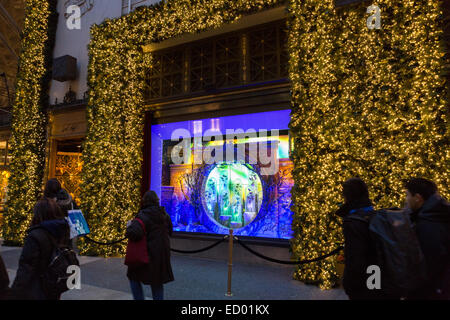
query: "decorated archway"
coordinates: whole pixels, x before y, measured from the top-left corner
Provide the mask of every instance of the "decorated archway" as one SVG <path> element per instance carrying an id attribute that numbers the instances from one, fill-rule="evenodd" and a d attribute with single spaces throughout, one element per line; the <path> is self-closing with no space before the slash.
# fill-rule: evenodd
<path id="1" fill-rule="evenodd" d="M 144 99 L 145 71 L 152 66 L 152 55 L 143 51 L 143 46 L 187 34 L 196 33 L 221 27 L 225 24 L 234 22 L 246 15 L 284 5 L 284 1 L 273 0 L 269 1 L 256 0 L 246 1 L 186 1 L 162 2 L 154 6 L 145 7 L 127 16 L 114 20 L 108 20 L 91 30 L 89 77 L 88 79 L 90 90 L 87 114 L 89 128 L 84 147 L 83 158 L 84 165 L 82 179 L 82 205 L 89 214 L 88 218 L 95 239 L 113 240 L 123 234 L 126 223 L 138 210 L 142 174 L 141 174 L 143 155 L 145 103 Z M 114 255 L 123 253 L 124 245 L 99 248 L 86 242 L 83 246 L 83 251 L 97 254 Z"/>

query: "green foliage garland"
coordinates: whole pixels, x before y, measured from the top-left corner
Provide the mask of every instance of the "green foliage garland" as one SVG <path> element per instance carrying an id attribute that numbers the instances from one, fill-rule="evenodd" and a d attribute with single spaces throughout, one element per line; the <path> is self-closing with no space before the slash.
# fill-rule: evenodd
<path id="1" fill-rule="evenodd" d="M 11 145 L 12 155 L 10 167 L 11 175 L 9 179 L 7 209 L 4 215 L 3 237 L 7 245 L 21 245 L 31 219 L 33 206 L 42 193 L 43 180 L 45 161 L 46 129 L 47 122 L 46 107 L 48 103 L 48 89 L 50 78 L 50 67 L 57 23 L 56 0 L 27 0 L 25 4 L 25 16 L 21 44 L 22 50 L 20 54 L 15 97 L 12 113 L 12 120 Z"/>
<path id="2" fill-rule="evenodd" d="M 448 84 L 442 76 L 446 61 L 444 56 L 442 2 L 434 0 L 420 1 L 409 0 L 401 1 L 380 0 L 375 2 L 381 9 L 382 26 L 381 30 L 369 30 L 366 25 L 368 4 L 361 4 L 337 10 L 331 0 L 291 1 L 291 11 L 289 48 L 291 53 L 290 72 L 293 88 L 293 107 L 290 127 L 295 138 L 295 149 L 293 160 L 295 165 L 293 198 L 295 215 L 293 224 L 294 236 L 292 243 L 293 252 L 299 259 L 308 259 L 330 251 L 343 241 L 338 219 L 332 214 L 343 201 L 341 194 L 341 183 L 352 176 L 358 176 L 367 182 L 371 196 L 377 207 L 402 207 L 404 199 L 403 180 L 415 176 L 422 176 L 436 182 L 443 196 L 448 197 L 448 172 L 450 156 L 448 122 L 449 115 Z M 336 283 L 335 256 L 323 261 L 300 266 L 295 273 L 295 279 L 318 284 L 324 288 L 330 288 Z"/>

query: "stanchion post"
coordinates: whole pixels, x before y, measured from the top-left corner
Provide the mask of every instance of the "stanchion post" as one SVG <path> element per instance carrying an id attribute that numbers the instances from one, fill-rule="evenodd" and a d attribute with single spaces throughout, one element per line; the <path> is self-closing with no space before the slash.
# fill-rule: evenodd
<path id="1" fill-rule="evenodd" d="M 233 230 L 231 229 L 229 229 L 229 249 L 228 268 L 228 283 L 226 296 L 232 296 L 231 289 L 232 269 L 232 265 L 233 237 Z"/>

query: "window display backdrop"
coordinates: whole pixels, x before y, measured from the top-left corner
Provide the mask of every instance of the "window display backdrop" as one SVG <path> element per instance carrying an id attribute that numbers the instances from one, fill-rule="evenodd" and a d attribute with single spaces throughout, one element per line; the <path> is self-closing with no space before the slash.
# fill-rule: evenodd
<path id="1" fill-rule="evenodd" d="M 155 125 L 151 126 L 151 189 L 156 191 L 161 200 L 161 205 L 165 207 L 171 217 L 175 231 L 202 233 L 226 234 L 231 227 L 236 235 L 267 238 L 287 239 L 291 238 L 291 227 L 293 214 L 291 210 L 291 190 L 293 183 L 291 175 L 292 163 L 289 159 L 289 148 L 288 125 L 290 118 L 290 110 L 277 111 L 171 123 Z M 172 149 L 179 141 L 171 141 L 172 133 L 177 129 L 186 129 L 192 138 L 197 137 L 202 140 L 201 150 L 209 146 L 222 146 L 225 154 L 224 136 L 222 140 L 204 139 L 205 132 L 215 131 L 225 135 L 227 129 L 246 131 L 253 128 L 257 133 L 258 137 L 245 137 L 225 142 L 234 144 L 235 154 L 239 145 L 244 144 L 248 152 L 250 144 L 257 144 L 260 148 L 262 141 L 268 141 L 268 155 L 272 153 L 271 148 L 276 150 L 275 160 L 279 163 L 277 174 L 263 174 L 268 167 L 261 164 L 259 157 L 250 162 L 247 151 L 245 164 L 235 161 L 222 161 L 212 164 L 194 164 L 194 142 L 191 138 L 191 155 L 188 163 L 174 164 L 171 158 Z M 279 136 L 270 137 L 270 130 L 279 130 Z M 265 138 L 260 136 L 260 130 L 267 130 L 269 137 Z"/>

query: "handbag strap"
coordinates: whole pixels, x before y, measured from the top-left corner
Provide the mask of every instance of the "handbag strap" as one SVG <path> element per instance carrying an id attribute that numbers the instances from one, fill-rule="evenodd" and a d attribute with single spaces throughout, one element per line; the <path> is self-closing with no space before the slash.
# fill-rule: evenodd
<path id="1" fill-rule="evenodd" d="M 135 218 L 135 220 L 137 220 L 140 224 L 143 229 L 143 230 L 146 235 L 146 230 L 144 222 L 139 218 Z"/>

